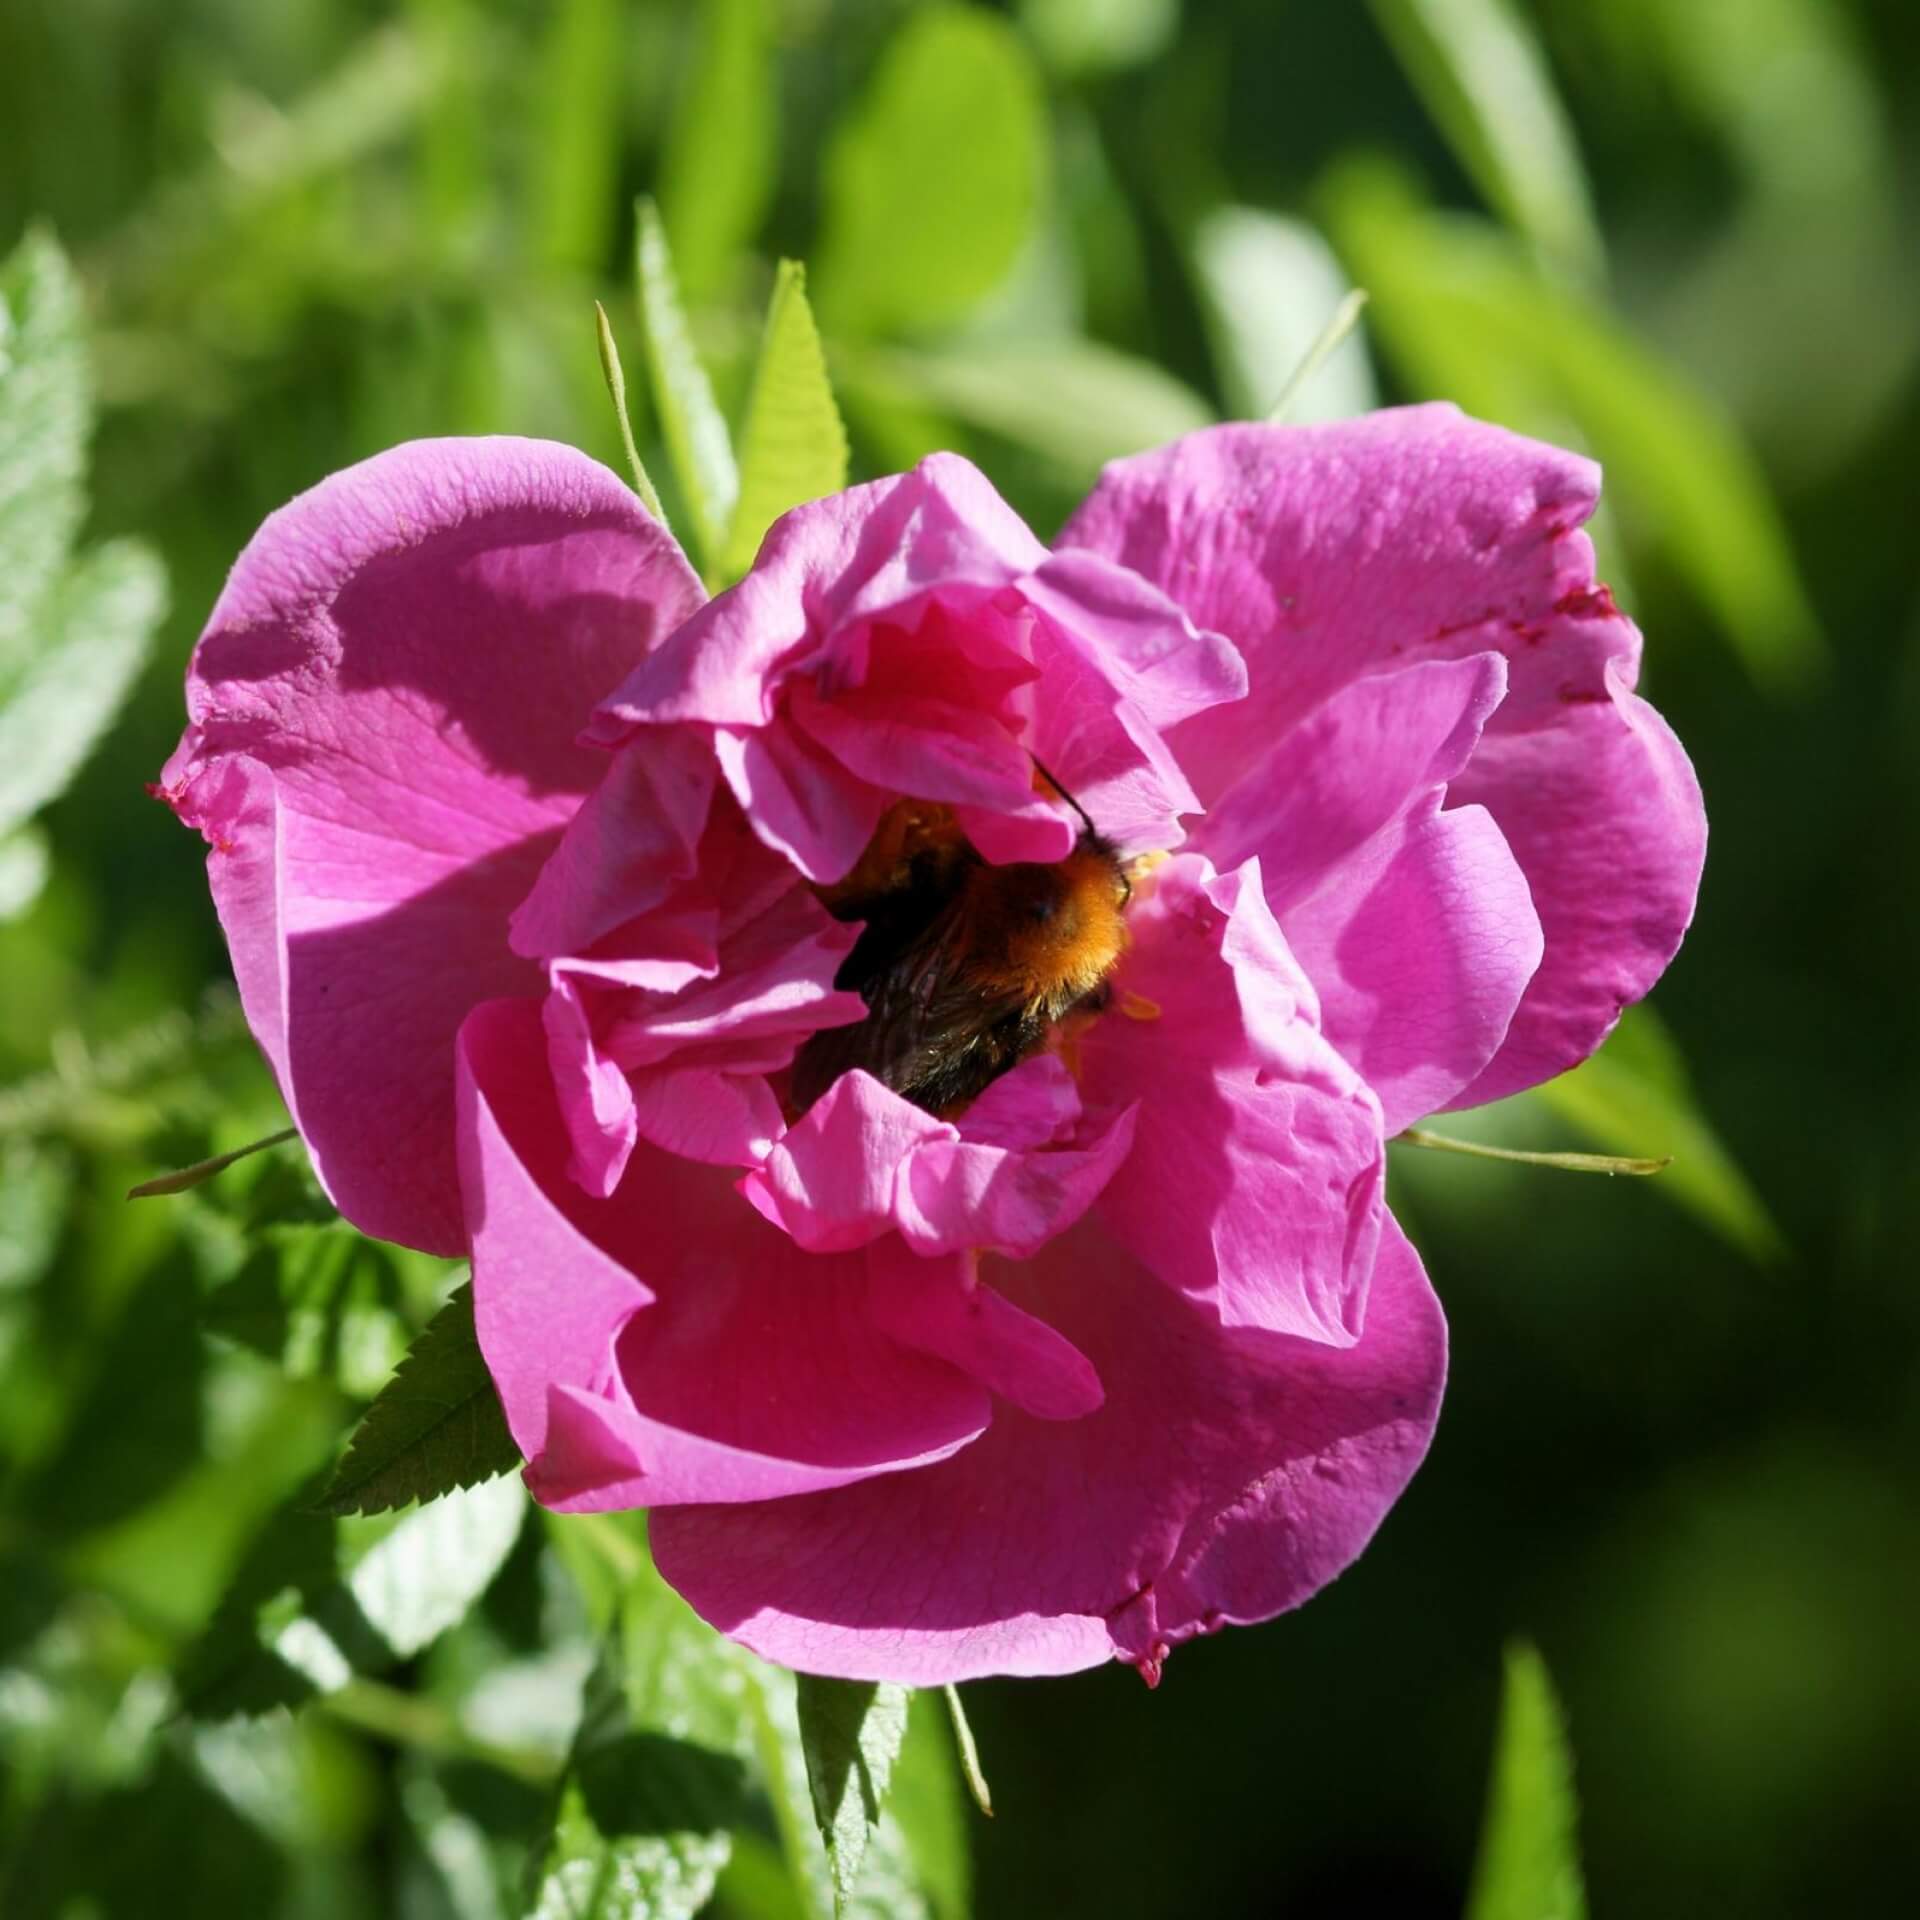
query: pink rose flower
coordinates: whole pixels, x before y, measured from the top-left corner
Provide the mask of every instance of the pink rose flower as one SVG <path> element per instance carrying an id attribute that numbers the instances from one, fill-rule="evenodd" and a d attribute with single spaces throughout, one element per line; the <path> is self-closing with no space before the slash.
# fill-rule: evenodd
<path id="1" fill-rule="evenodd" d="M 1113 467 L 1050 550 L 956 457 L 794 510 L 773 528 L 749 577 L 714 601 L 620 480 L 568 448 L 506 439 L 412 444 L 334 477 L 271 517 L 239 561 L 193 661 L 188 732 L 163 775 L 166 797 L 212 844 L 208 866 L 247 1012 L 330 1194 L 365 1231 L 473 1261 L 478 1332 L 535 1494 L 563 1511 L 647 1506 L 660 1569 L 707 1619 L 763 1654 L 804 1670 L 923 1683 L 1130 1660 L 1151 1678 L 1182 1639 L 1296 1606 L 1358 1555 L 1426 1451 L 1441 1397 L 1446 1337 L 1437 1301 L 1382 1197 L 1385 1139 L 1422 1116 L 1529 1087 L 1583 1059 L 1672 957 L 1692 912 L 1705 835 L 1696 781 L 1671 732 L 1633 690 L 1641 639 L 1592 576 L 1592 464 L 1428 406 L 1320 428 L 1221 427 Z M 932 810 L 987 866 L 1092 859 L 1075 802 L 1125 865 L 1124 952 L 1046 1046 L 1012 1042 L 970 1100 L 927 1112 L 870 1070 L 882 1007 L 836 888 L 907 800 Z M 857 1063 L 806 1104 L 792 1089 L 800 1056 Z"/>

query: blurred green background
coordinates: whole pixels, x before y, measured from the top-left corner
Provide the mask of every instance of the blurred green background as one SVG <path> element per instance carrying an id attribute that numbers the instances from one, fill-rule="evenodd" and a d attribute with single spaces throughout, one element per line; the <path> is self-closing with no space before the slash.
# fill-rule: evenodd
<path id="1" fill-rule="evenodd" d="M 1920 1048 L 1920 543 L 1915 537 L 1920 338 L 1920 13 L 1904 0 L 1029 0 L 1001 11 L 840 0 L 275 0 L 8 0 L 0 13 L 0 256 L 39 224 L 72 256 L 85 304 L 96 410 L 85 548 L 135 535 L 166 569 L 170 610 L 140 665 L 155 575 L 117 545 L 119 651 L 93 674 L 92 752 L 63 797 L 0 833 L 0 1900 L 7 1914 L 491 1915 L 540 1816 L 536 1790 L 486 1745 L 549 1747 L 582 1630 L 531 1527 L 473 1614 L 378 1681 L 295 1718 L 202 1725 L 174 1715 L 215 1603 L 261 1542 L 447 1289 L 449 1271 L 331 1227 L 297 1168 L 262 1162 L 187 1200 L 125 1205 L 128 1182 L 280 1124 L 231 1004 L 197 843 L 143 794 L 179 730 L 181 668 L 228 564 L 265 512 L 327 472 L 412 434 L 502 430 L 558 436 L 620 464 L 591 318 L 604 298 L 634 374 L 633 196 L 658 196 L 701 354 L 736 418 L 777 257 L 804 258 L 860 477 L 959 446 L 1049 535 L 1108 457 L 1272 404 L 1349 284 L 1372 294 L 1361 328 L 1294 397 L 1295 418 L 1430 396 L 1597 453 L 1609 473 L 1603 565 L 1650 640 L 1646 684 L 1696 757 L 1714 831 L 1698 923 L 1654 1007 L 1561 1086 L 1450 1125 L 1490 1140 L 1678 1154 L 1657 1182 L 1598 1181 L 1396 1149 L 1395 1190 L 1454 1324 L 1452 1390 L 1431 1460 L 1362 1563 L 1297 1617 L 1181 1650 L 1154 1696 L 1127 1670 L 966 1690 L 1001 1812 L 971 1825 L 974 1911 L 993 1916 L 1456 1914 L 1469 1883 L 1506 1637 L 1535 1638 L 1565 1698 L 1593 1905 L 1603 1914 L 1879 1915 L 1920 1883 Z M 0 698 L 27 682 L 38 635 L 0 581 Z M 784 1911 L 738 1860 L 719 1912 Z M 687 516 L 641 396 L 635 423 L 677 519 Z M 0 814 L 25 747 L 0 716 Z"/>

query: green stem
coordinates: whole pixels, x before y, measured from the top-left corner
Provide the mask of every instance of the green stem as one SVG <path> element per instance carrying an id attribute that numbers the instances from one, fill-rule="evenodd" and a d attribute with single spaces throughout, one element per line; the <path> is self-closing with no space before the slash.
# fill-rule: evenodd
<path id="1" fill-rule="evenodd" d="M 596 300 L 595 307 L 599 355 L 604 378 L 614 407 L 624 450 L 635 490 L 648 513 L 664 528 L 667 524 L 661 501 L 641 459 L 630 423 L 623 368 L 608 316 L 602 304 Z"/>
<path id="2" fill-rule="evenodd" d="M 1671 1164 L 1672 1156 L 1650 1157 L 1629 1157 L 1571 1152 L 1539 1152 L 1494 1146 L 1411 1127 L 1395 1137 L 1403 1144 L 1419 1148 L 1573 1172 L 1619 1175 L 1648 1176 L 1659 1172 Z"/>
<path id="3" fill-rule="evenodd" d="M 943 1690 L 953 1726 L 962 1773 L 972 1798 L 983 1816 L 992 1819 L 994 1811 L 989 1790 L 980 1761 L 976 1742 L 956 1685 L 947 1682 Z"/>
<path id="4" fill-rule="evenodd" d="M 1353 330 L 1369 297 L 1365 289 L 1354 289 L 1343 298 L 1320 335 L 1299 362 L 1267 416 L 1268 424 L 1282 424 L 1299 395 L 1313 376 Z"/>
<path id="5" fill-rule="evenodd" d="M 162 1196 L 176 1194 L 201 1185 L 243 1158 L 286 1143 L 298 1137 L 296 1128 L 288 1127 L 235 1149 L 159 1176 L 130 1188 L 125 1196 L 129 1199 Z"/>

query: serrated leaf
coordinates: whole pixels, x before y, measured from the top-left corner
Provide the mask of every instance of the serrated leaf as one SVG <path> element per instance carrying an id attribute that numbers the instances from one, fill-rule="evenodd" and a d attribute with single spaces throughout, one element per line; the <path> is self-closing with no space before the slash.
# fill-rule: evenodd
<path id="1" fill-rule="evenodd" d="M 1584 279 L 1598 278 L 1603 266 L 1603 249 L 1577 144 L 1541 47 L 1527 22 L 1507 0 L 1372 0 L 1375 16 L 1404 70 L 1460 163 L 1493 208 L 1550 262 Z"/>
<path id="2" fill-rule="evenodd" d="M 750 397 L 742 443 L 739 496 L 721 567 L 723 578 L 736 579 L 748 572 L 765 532 L 779 516 L 795 506 L 838 491 L 847 484 L 848 444 L 805 290 L 805 270 L 798 262 L 782 261 L 779 266 Z"/>
<path id="3" fill-rule="evenodd" d="M 46 595 L 35 618 L 31 654 L 0 700 L 0 835 L 12 830 L 64 790 L 83 759 L 119 709 L 143 661 L 165 607 L 165 580 L 158 561 L 142 544 L 116 540 L 87 553 Z"/>
<path id="4" fill-rule="evenodd" d="M 1572 1762 L 1560 1710 L 1542 1659 L 1530 1644 L 1514 1643 L 1506 1650 L 1503 1700 L 1488 1799 L 1466 1920 L 1585 1920 L 1587 1906 L 1578 1857 Z"/>
<path id="5" fill-rule="evenodd" d="M 830 1679 L 803 1674 L 797 1677 L 797 1707 L 800 1737 L 814 1813 L 828 1857 L 837 1912 L 843 1912 L 859 1881 L 861 1866 L 885 1808 L 890 1777 L 907 1731 L 909 1690 L 898 1685 Z"/>
<path id="6" fill-rule="evenodd" d="M 208 1631 L 182 1672 L 181 1694 L 188 1709 L 203 1718 L 256 1713 L 337 1689 L 358 1673 L 376 1673 L 417 1653 L 465 1615 L 501 1570 L 517 1538 L 527 1504 L 518 1480 L 501 1477 L 397 1515 L 342 1521 L 296 1505 L 281 1514 L 251 1550 Z"/>
<path id="7" fill-rule="evenodd" d="M 475 1333 L 470 1281 L 459 1287 L 422 1333 L 366 1413 L 318 1507 L 329 1514 L 379 1513 L 488 1481 L 521 1464 Z"/>
<path id="8" fill-rule="evenodd" d="M 726 425 L 691 337 L 681 302 L 666 234 L 653 201 L 644 198 L 637 204 L 636 271 L 650 388 L 676 479 L 687 504 L 702 565 L 711 573 L 722 551 L 739 493 L 739 479 Z"/>
<path id="9" fill-rule="evenodd" d="M 1037 453 L 1074 483 L 1089 483 L 1107 461 L 1159 445 L 1213 421 L 1212 411 L 1189 387 L 1149 363 L 1093 341 L 1068 339 L 1015 345 L 973 344 L 938 353 L 894 351 L 860 355 L 855 366 L 870 366 L 882 381 L 925 403 Z"/>
<path id="10" fill-rule="evenodd" d="M 48 233 L 29 232 L 0 268 L 0 696 L 32 648 L 35 611 L 63 567 L 83 514 L 82 476 L 91 412 L 79 291 L 65 256 Z"/>
<path id="11" fill-rule="evenodd" d="M 1341 167 L 1324 196 L 1330 231 L 1356 281 L 1370 289 L 1372 331 L 1416 393 L 1453 399 L 1471 413 L 1547 439 L 1582 438 L 1606 467 L 1610 493 L 1714 615 L 1728 641 L 1756 679 L 1780 691 L 1800 685 L 1821 663 L 1825 648 L 1791 552 L 1782 519 L 1753 455 L 1734 427 L 1680 371 L 1660 359 L 1599 304 L 1540 275 L 1506 236 L 1484 221 L 1426 210 L 1390 163 L 1366 162 Z"/>
<path id="12" fill-rule="evenodd" d="M 1192 258 L 1223 396 L 1235 418 L 1265 419 L 1327 323 L 1354 289 L 1325 240 L 1308 224 L 1252 208 L 1226 205 L 1204 216 L 1193 233 Z M 1358 327 L 1295 393 L 1288 418 L 1302 422 L 1348 418 L 1378 406 L 1378 393 Z"/>
<path id="13" fill-rule="evenodd" d="M 775 185 L 775 136 L 778 106 L 769 0 L 709 0 L 694 12 L 695 43 L 688 72 L 668 129 L 660 170 L 659 201 L 684 293 L 695 306 L 720 286 L 727 269 L 757 230 Z"/>
<path id="14" fill-rule="evenodd" d="M 585 1707 L 530 1910 L 534 1920 L 690 1920 L 706 1903 L 731 1850 L 731 1828 L 741 1814 L 747 1775 L 737 1756 L 636 1726 L 614 1662 L 607 1660 L 589 1681 Z"/>
<path id="15" fill-rule="evenodd" d="M 822 310 L 833 330 L 867 334 L 924 333 L 954 324 L 1005 279 L 1032 236 L 1040 204 L 1047 143 L 1042 89 L 1030 57 L 1010 25 L 978 8 L 938 4 L 912 12 L 889 44 L 864 94 L 837 130 L 825 159 L 824 226 L 816 277 Z"/>
<path id="16" fill-rule="evenodd" d="M 1766 1206 L 1712 1128 L 1690 1087 L 1680 1050 L 1649 1007 L 1631 1007 L 1602 1048 L 1584 1064 L 1536 1089 L 1536 1097 L 1572 1122 L 1584 1135 L 1613 1152 L 1669 1156 L 1671 1161 L 1654 1184 L 1662 1192 L 1758 1260 L 1780 1257 L 1785 1243 Z"/>

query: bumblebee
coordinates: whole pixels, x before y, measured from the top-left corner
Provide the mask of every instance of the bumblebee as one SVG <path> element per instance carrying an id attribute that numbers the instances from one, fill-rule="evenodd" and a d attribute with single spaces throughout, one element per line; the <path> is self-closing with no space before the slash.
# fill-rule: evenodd
<path id="1" fill-rule="evenodd" d="M 1061 1022 L 1106 1006 L 1110 977 L 1127 943 L 1124 914 L 1132 889 L 1120 857 L 1078 804 L 1042 770 L 1044 778 L 1079 815 L 1084 828 L 1068 857 L 1056 863 L 989 864 L 970 844 L 945 805 L 906 799 L 890 808 L 857 865 L 839 882 L 815 890 L 835 918 L 865 923 L 833 982 L 838 989 L 860 993 L 869 1011 L 862 1022 L 812 1035 L 795 1056 L 792 1101 L 803 1112 L 844 1072 L 860 1067 L 912 1103 L 937 1116 L 956 1115 L 999 1077 L 1041 1049 Z"/>

